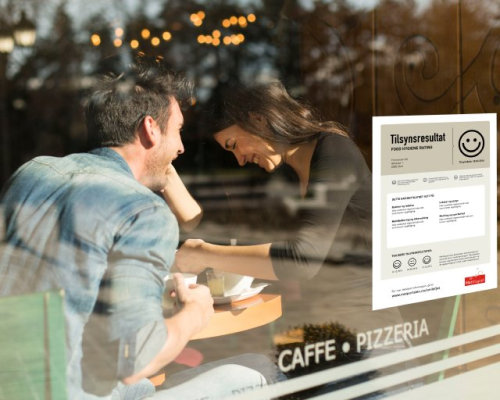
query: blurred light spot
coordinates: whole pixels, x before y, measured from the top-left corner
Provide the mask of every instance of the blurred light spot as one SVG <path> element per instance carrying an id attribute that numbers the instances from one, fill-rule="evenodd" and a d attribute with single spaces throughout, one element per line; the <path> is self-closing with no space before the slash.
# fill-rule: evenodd
<path id="1" fill-rule="evenodd" d="M 101 44 L 101 40 L 99 35 L 95 34 L 94 33 L 91 37 L 91 41 L 94 46 L 99 46 Z"/>
<path id="2" fill-rule="evenodd" d="M 231 18 L 230 16 L 230 22 L 232 25 L 236 25 L 238 22 L 238 18 L 236 16 L 232 16 Z"/>
<path id="3" fill-rule="evenodd" d="M 122 37 L 124 33 L 124 30 L 120 27 L 119 27 L 115 29 L 115 36 L 118 37 Z"/>
<path id="4" fill-rule="evenodd" d="M 201 26 L 203 22 L 199 15 L 199 13 L 197 14 L 193 13 L 192 15 L 191 13 L 190 19 L 195 26 Z"/>
<path id="5" fill-rule="evenodd" d="M 243 42 L 245 39 L 244 35 L 240 33 L 240 34 L 237 35 L 238 40 L 241 42 Z"/>
<path id="6" fill-rule="evenodd" d="M 205 18 L 205 13 L 203 11 L 199 11 L 197 14 L 198 18 L 202 20 Z"/>
<path id="7" fill-rule="evenodd" d="M 231 43 L 231 38 L 229 36 L 225 36 L 223 39 L 223 43 L 226 45 L 232 44 Z"/>
<path id="8" fill-rule="evenodd" d="M 151 40 L 151 44 L 156 47 L 157 46 L 160 44 L 160 39 L 157 37 L 153 37 Z"/>
<path id="9" fill-rule="evenodd" d="M 215 46 L 219 46 L 220 44 L 220 39 L 218 38 L 214 38 L 212 42 L 212 45 Z"/>
<path id="10" fill-rule="evenodd" d="M 133 49 L 137 49 L 139 46 L 139 42 L 136 40 L 132 40 L 130 43 L 131 48 Z"/>
<path id="11" fill-rule="evenodd" d="M 40 89 L 43 85 L 43 80 L 39 78 L 29 78 L 27 82 L 27 87 L 32 90 L 36 90 Z"/>
<path id="12" fill-rule="evenodd" d="M 167 41 L 171 40 L 172 36 L 170 32 L 166 31 L 164 33 L 163 31 L 162 38 L 166 41 Z"/>
<path id="13" fill-rule="evenodd" d="M 141 32 L 141 34 L 142 38 L 147 39 L 150 37 L 151 33 L 148 29 L 143 29 Z"/>
<path id="14" fill-rule="evenodd" d="M 222 33 L 218 30 L 214 30 L 212 33 L 212 36 L 215 38 L 220 38 L 221 34 Z"/>
<path id="15" fill-rule="evenodd" d="M 123 43 L 122 40 L 117 38 L 118 39 L 114 39 L 113 43 L 115 47 L 120 47 L 122 44 Z"/>
<path id="16" fill-rule="evenodd" d="M 210 44 L 211 44 L 213 39 L 210 35 L 206 35 L 208 36 L 205 36 L 205 43 Z"/>
<path id="17" fill-rule="evenodd" d="M 248 22 L 251 22 L 252 23 L 256 21 L 256 16 L 253 14 L 249 14 L 247 17 Z"/>
<path id="18" fill-rule="evenodd" d="M 198 43 L 202 44 L 205 43 L 205 36 L 203 35 L 199 35 L 197 39 Z"/>
<path id="19" fill-rule="evenodd" d="M 228 28 L 231 24 L 229 20 L 228 19 L 224 19 L 222 23 L 223 27 Z"/>
<path id="20" fill-rule="evenodd" d="M 21 110 L 26 108 L 27 104 L 25 100 L 20 98 L 16 98 L 13 102 L 13 107 L 17 110 Z"/>

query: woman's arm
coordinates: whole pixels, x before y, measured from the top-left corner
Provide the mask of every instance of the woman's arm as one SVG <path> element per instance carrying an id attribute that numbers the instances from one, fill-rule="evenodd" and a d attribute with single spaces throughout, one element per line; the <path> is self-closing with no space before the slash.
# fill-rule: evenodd
<path id="1" fill-rule="evenodd" d="M 176 217 L 182 229 L 186 231 L 190 231 L 196 228 L 202 218 L 203 212 L 201 206 L 193 199 L 172 164 L 167 172 L 167 184 L 161 192 L 165 200 Z"/>
<path id="2" fill-rule="evenodd" d="M 180 248 L 177 252 L 175 262 L 175 266 L 183 272 L 189 272 L 197 274 L 201 273 L 204 269 L 210 267 L 232 273 L 253 276 L 257 278 L 271 280 L 277 280 L 269 253 L 271 245 L 270 243 L 256 245 L 242 246 L 224 246 L 207 243 L 200 239 L 188 239 Z"/>
<path id="3" fill-rule="evenodd" d="M 309 190 L 313 190 L 316 185 L 323 186 L 327 192 L 327 201 L 323 204 L 305 206 L 301 211 L 294 237 L 288 240 L 251 246 L 223 246 L 211 244 L 198 239 L 186 241 L 177 253 L 175 264 L 183 272 L 199 273 L 208 267 L 269 280 L 276 280 L 284 277 L 300 279 L 311 279 L 323 264 L 335 239 L 336 235 L 352 197 L 364 182 L 364 173 L 366 164 L 355 144 L 350 139 L 343 137 L 332 137 L 319 145 L 325 146 L 319 150 L 317 159 L 312 163 Z M 366 211 L 371 212 L 371 193 L 367 193 L 370 203 Z"/>

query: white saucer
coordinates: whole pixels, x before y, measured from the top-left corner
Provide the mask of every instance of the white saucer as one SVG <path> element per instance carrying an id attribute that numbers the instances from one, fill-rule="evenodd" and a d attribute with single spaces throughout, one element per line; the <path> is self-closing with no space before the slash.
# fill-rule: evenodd
<path id="1" fill-rule="evenodd" d="M 233 302 L 244 300 L 254 296 L 261 292 L 264 288 L 270 285 L 269 283 L 259 283 L 249 288 L 238 294 L 231 295 L 220 297 L 213 297 L 215 305 L 226 304 Z"/>

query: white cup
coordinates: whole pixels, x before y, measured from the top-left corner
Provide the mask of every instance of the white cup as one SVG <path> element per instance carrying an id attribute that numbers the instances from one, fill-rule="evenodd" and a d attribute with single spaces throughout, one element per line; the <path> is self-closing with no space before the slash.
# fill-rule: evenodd
<path id="1" fill-rule="evenodd" d="M 242 275 L 231 273 L 225 273 L 224 292 L 225 296 L 229 296 L 239 294 L 246 290 L 250 288 L 252 283 L 253 283 L 254 277 Z M 230 241 L 230 246 L 237 246 L 237 239 L 233 237 Z"/>
<path id="2" fill-rule="evenodd" d="M 174 299 L 169 295 L 175 288 L 173 277 L 173 272 L 164 278 L 165 284 L 165 289 L 162 300 L 162 306 L 165 308 L 172 308 L 174 303 Z M 194 274 L 190 273 L 181 273 L 184 279 L 187 288 L 192 284 L 196 284 L 198 276 Z"/>
<path id="3" fill-rule="evenodd" d="M 224 277 L 224 292 L 225 296 L 229 296 L 239 294 L 246 290 L 250 288 L 253 281 L 254 277 L 225 272 Z"/>

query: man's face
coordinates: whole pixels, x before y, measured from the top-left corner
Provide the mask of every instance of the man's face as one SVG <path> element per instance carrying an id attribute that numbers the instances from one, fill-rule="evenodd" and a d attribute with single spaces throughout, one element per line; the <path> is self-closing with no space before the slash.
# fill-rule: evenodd
<path id="1" fill-rule="evenodd" d="M 180 154 L 184 153 L 184 148 L 182 142 L 180 133 L 184 122 L 183 116 L 179 106 L 176 100 L 172 99 L 170 110 L 170 114 L 166 128 L 159 137 L 159 141 L 156 145 L 154 150 L 148 160 L 146 165 L 147 177 L 145 184 L 147 187 L 154 191 L 162 190 L 167 184 L 166 176 L 171 164 Z M 156 129 L 160 130 L 159 124 Z"/>

